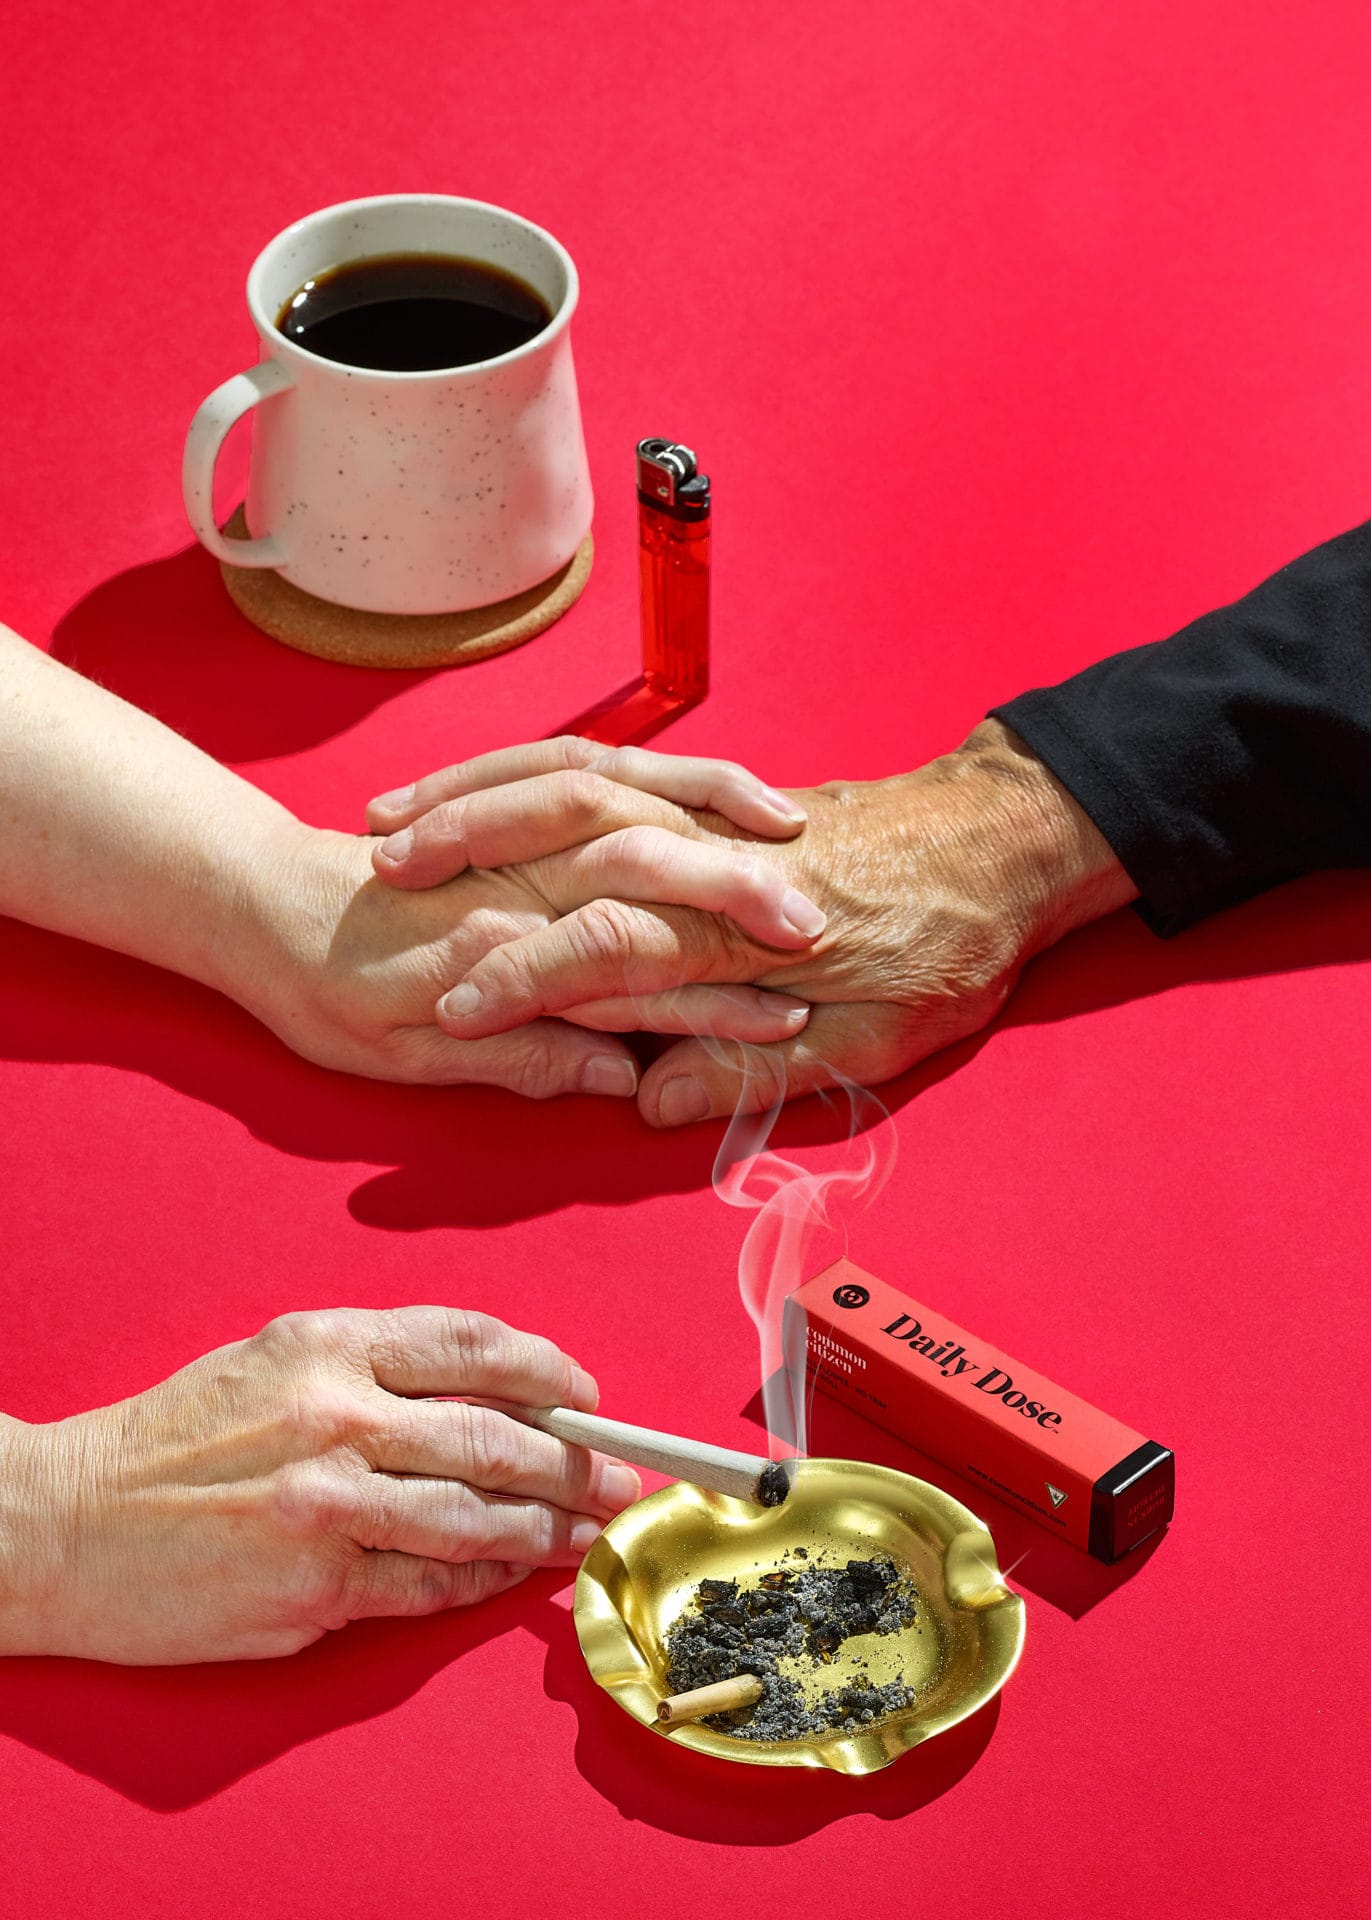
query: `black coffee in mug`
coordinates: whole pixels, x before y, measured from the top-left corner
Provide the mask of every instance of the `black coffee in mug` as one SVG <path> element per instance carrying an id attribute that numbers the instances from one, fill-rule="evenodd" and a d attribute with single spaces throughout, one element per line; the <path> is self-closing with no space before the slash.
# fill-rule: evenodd
<path id="1" fill-rule="evenodd" d="M 372 370 L 402 372 L 448 369 L 496 358 L 530 341 L 549 325 L 554 315 L 541 295 L 514 274 L 481 261 L 431 252 L 368 257 L 321 272 L 302 286 L 282 308 L 275 322 L 281 333 L 307 350 L 334 362 Z"/>

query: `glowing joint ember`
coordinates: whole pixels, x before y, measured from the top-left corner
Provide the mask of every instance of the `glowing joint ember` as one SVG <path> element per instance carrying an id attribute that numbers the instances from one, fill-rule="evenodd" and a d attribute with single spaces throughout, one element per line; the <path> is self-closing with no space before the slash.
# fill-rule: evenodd
<path id="1" fill-rule="evenodd" d="M 769 1462 L 759 1477 L 757 1498 L 762 1507 L 773 1508 L 782 1504 L 790 1492 L 791 1476 L 786 1464 L 775 1460 Z"/>

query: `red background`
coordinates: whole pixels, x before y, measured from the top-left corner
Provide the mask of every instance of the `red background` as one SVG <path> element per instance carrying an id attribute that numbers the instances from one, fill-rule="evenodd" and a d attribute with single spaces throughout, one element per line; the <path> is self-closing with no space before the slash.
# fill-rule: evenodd
<path id="1" fill-rule="evenodd" d="M 1361 5 L 1087 0 L 792 0 L 783 8 L 640 4 L 133 6 L 9 0 L 2 33 L 1 615 L 163 717 L 318 823 L 357 825 L 366 795 L 462 753 L 545 732 L 629 675 L 636 647 L 630 447 L 648 431 L 689 438 L 716 479 L 716 692 L 665 744 L 738 756 L 784 782 L 905 769 L 956 741 L 995 699 L 1172 628 L 1370 510 L 1371 40 Z M 891 1185 L 850 1232 L 853 1257 L 1178 1451 L 1178 1520 L 1151 1555 L 1112 1578 L 977 1499 L 1029 1599 L 1027 1654 L 998 1707 L 867 1782 L 732 1770 L 656 1743 L 590 1686 L 557 1578 L 541 1577 L 482 1613 L 350 1630 L 288 1664 L 150 1673 L 22 1661 L 0 1670 L 0 1907 L 18 1914 L 278 1916 L 824 1910 L 1097 1914 L 1335 1914 L 1348 1904 L 1367 1777 L 1361 1735 L 1364 1376 L 1371 917 L 1362 874 L 1302 881 L 1164 945 L 1123 913 L 1039 961 L 996 1029 L 892 1087 L 901 1158 Z M 214 995 L 151 969 L 6 923 L 0 984 L 0 1406 L 39 1421 L 131 1392 L 290 1306 L 450 1299 L 546 1329 L 598 1371 L 608 1412 L 755 1447 L 756 1348 L 733 1287 L 744 1220 L 709 1191 L 715 1128 L 656 1137 L 619 1105 L 378 1087 L 305 1066 Z M 575 339 L 598 502 L 596 573 L 574 614 L 523 651 L 457 675 L 374 676 L 292 657 L 242 624 L 186 530 L 177 493 L 181 437 L 202 394 L 253 355 L 241 284 L 258 246 L 299 213 L 351 195 L 420 187 L 508 203 L 566 241 L 585 282 Z M 910 1465 L 888 1435 L 826 1415 L 815 1445 Z M 780 1134 L 813 1166 L 834 1156 L 812 1102 Z"/>

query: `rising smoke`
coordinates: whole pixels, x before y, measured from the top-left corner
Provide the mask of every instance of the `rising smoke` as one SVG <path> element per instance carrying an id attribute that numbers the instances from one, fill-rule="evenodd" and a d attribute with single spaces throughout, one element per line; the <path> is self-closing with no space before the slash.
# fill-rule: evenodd
<path id="1" fill-rule="evenodd" d="M 786 1351 L 783 1329 L 785 1299 L 818 1268 L 809 1251 L 818 1232 L 845 1230 L 853 1214 L 864 1210 L 884 1187 L 896 1162 L 897 1134 L 887 1108 L 875 1095 L 829 1065 L 834 1091 L 819 1095 L 833 1111 L 847 1105 L 846 1160 L 840 1166 L 814 1171 L 771 1150 L 768 1144 L 786 1093 L 784 1056 L 778 1050 L 734 1042 L 727 1057 L 734 1062 L 741 1050 L 744 1075 L 738 1102 L 713 1166 L 713 1190 L 726 1204 L 754 1212 L 739 1256 L 738 1277 L 741 1300 L 758 1333 L 764 1413 L 774 1458 L 788 1441 L 799 1456 L 807 1452 L 808 1413 L 803 1343 L 791 1339 L 796 1351 Z M 755 1091 L 765 1088 L 771 1097 L 761 1110 L 751 1111 Z M 703 1040 L 711 1052 L 719 1043 Z"/>

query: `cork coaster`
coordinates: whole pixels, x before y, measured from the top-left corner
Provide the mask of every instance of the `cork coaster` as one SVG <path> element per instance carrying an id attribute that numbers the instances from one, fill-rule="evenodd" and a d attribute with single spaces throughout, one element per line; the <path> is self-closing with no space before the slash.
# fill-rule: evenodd
<path id="1" fill-rule="evenodd" d="M 593 540 L 589 532 L 569 563 L 537 587 L 487 607 L 447 614 L 405 615 L 360 611 L 325 601 L 287 582 L 275 570 L 237 568 L 221 562 L 221 572 L 229 595 L 248 620 L 271 637 L 298 650 L 338 663 L 382 668 L 409 669 L 468 664 L 517 647 L 544 631 L 575 603 L 586 584 L 593 558 Z M 244 509 L 241 504 L 223 530 L 228 539 L 248 538 Z"/>

